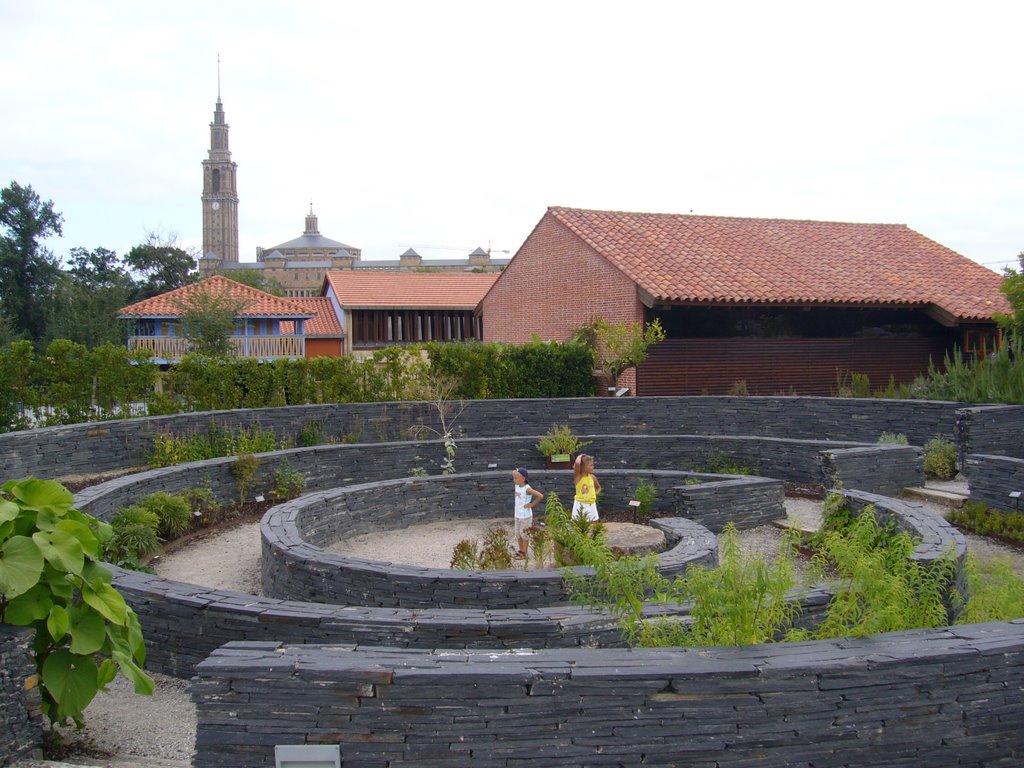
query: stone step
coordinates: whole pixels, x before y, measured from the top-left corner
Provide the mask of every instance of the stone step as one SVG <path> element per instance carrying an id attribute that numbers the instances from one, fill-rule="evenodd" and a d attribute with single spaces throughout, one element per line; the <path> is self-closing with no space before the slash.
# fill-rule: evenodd
<path id="1" fill-rule="evenodd" d="M 951 508 L 961 508 L 968 497 L 965 494 L 925 487 L 909 487 L 903 489 L 903 496 L 924 501 L 928 501 Z"/>

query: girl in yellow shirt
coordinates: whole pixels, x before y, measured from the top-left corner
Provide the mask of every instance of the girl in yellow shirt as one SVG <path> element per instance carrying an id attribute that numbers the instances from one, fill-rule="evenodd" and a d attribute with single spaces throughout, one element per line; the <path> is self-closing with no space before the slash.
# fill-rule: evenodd
<path id="1" fill-rule="evenodd" d="M 597 496 L 601 490 L 601 486 L 597 478 L 593 475 L 594 463 L 593 456 L 586 454 L 579 454 L 574 463 L 575 496 L 572 511 L 572 517 L 576 518 L 578 513 L 582 513 L 587 520 L 595 521 L 599 520 L 596 502 Z"/>

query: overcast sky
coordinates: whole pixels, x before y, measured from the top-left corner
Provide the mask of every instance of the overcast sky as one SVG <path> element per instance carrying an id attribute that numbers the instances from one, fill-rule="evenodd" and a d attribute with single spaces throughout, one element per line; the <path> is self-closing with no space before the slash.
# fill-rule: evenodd
<path id="1" fill-rule="evenodd" d="M 201 246 L 202 170 L 217 93 L 217 55 L 221 55 L 220 88 L 238 170 L 241 261 L 255 261 L 255 251 L 300 236 L 311 201 L 323 235 L 363 249 L 363 259 L 395 258 L 410 245 L 427 258 L 463 257 L 476 246 L 514 253 L 549 206 L 752 217 L 901 223 L 999 272 L 1024 249 L 1024 105 L 1020 39 L 1024 6 L 1010 2 L 605 2 L 601 1 L 431 2 L 63 2 L 0 0 L 0 184 L 30 184 L 64 215 L 64 237 L 48 244 L 62 258 L 73 247 L 105 247 L 123 254 L 152 231 L 176 235 L 187 248 Z"/>

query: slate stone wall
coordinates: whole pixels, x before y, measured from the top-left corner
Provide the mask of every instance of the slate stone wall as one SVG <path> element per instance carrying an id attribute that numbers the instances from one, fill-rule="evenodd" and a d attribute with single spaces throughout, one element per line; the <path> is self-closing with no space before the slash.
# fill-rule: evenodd
<path id="1" fill-rule="evenodd" d="M 198 716 L 195 768 L 273 766 L 274 744 L 338 744 L 345 768 L 426 768 L 464 764 L 481 768 L 651 765 L 701 768 L 812 765 L 817 768 L 1018 765 L 1024 758 L 1024 625 L 997 623 L 945 629 L 912 631 L 868 638 L 731 648 L 478 652 L 396 652 L 364 648 L 232 643 L 200 664 L 192 690 Z"/>
<path id="2" fill-rule="evenodd" d="M 419 478 L 357 485 L 304 496 L 269 510 L 262 520 L 262 586 L 264 595 L 278 598 L 353 605 L 414 608 L 476 608 L 505 609 L 549 606 L 570 601 L 560 569 L 479 571 L 430 568 L 351 557 L 323 550 L 336 540 L 378 530 L 392 530 L 433 522 L 494 517 L 496 498 L 510 497 L 511 483 L 508 474 L 493 472 Z M 668 578 L 682 574 L 690 564 L 714 565 L 717 561 L 717 541 L 696 519 L 667 518 L 658 522 L 672 548 L 659 556 L 659 571 Z M 642 479 L 654 484 L 670 512 L 674 487 L 691 473 L 608 471 L 604 482 L 619 488 L 632 488 Z M 751 478 L 747 486 L 770 485 L 778 492 L 772 520 L 781 517 L 782 483 Z M 605 508 L 624 510 L 628 496 L 618 492 L 601 501 Z M 540 489 L 554 472 L 532 472 L 530 480 Z M 511 533 L 511 514 L 497 520 Z M 576 568 L 581 576 L 592 575 L 593 568 Z M 710 490 L 723 483 L 709 482 L 705 484 Z M 728 507 L 716 511 L 720 515 L 728 514 Z"/>
<path id="3" fill-rule="evenodd" d="M 7 766 L 23 759 L 40 759 L 44 733 L 37 674 L 31 650 L 32 632 L 24 628 L 0 625 L 0 735 L 0 766 Z"/>
<path id="4" fill-rule="evenodd" d="M 852 488 L 884 495 L 897 496 L 904 488 L 923 486 L 925 481 L 923 470 L 923 452 L 918 446 L 883 444 L 863 447 L 823 450 L 819 455 L 821 474 L 825 479 L 828 487 Z"/>
<path id="5" fill-rule="evenodd" d="M 912 444 L 920 445 L 937 434 L 953 438 L 955 414 L 961 403 L 833 398 L 745 397 L 653 397 L 649 398 L 595 398 L 469 401 L 455 426 L 460 436 L 489 437 L 544 434 L 554 424 L 568 424 L 576 434 L 653 434 L 736 435 L 875 443 L 881 432 L 903 432 Z M 316 405 L 185 414 L 63 426 L 0 434 L 0 475 L 11 480 L 30 475 L 54 478 L 145 466 L 155 432 L 179 435 L 207 431 L 212 422 L 229 429 L 245 426 L 272 430 L 281 437 L 296 440 L 304 424 L 319 425 L 326 440 L 370 442 L 410 439 L 419 424 L 439 428 L 436 412 L 423 402 Z M 1001 453 L 978 448 L 989 425 L 976 422 L 965 433 L 972 442 L 970 452 Z"/>
<path id="6" fill-rule="evenodd" d="M 582 646 L 616 647 L 623 644 L 617 622 L 613 617 L 570 605 L 517 610 L 451 609 L 413 609 L 342 606 L 274 599 L 167 580 L 156 576 L 112 567 L 114 584 L 139 616 L 147 646 L 146 669 L 185 679 L 193 676 L 196 666 L 217 648 L 233 640 L 277 640 L 289 643 L 348 643 L 414 649 L 445 648 L 570 648 Z M 676 606 L 671 612 L 685 616 L 687 606 Z"/>
<path id="7" fill-rule="evenodd" d="M 970 501 L 982 503 L 993 509 L 1011 512 L 1024 511 L 1024 459 L 1002 456 L 972 454 L 967 457 L 965 471 L 969 479 Z M 1008 496 L 1012 492 L 1021 492 L 1021 499 L 1015 499 Z M 1024 442 L 1024 431 L 1017 437 Z"/>
<path id="8" fill-rule="evenodd" d="M 959 465 L 963 469 L 967 455 L 972 454 L 999 455 L 1024 459 L 1024 406 L 996 405 L 981 406 L 964 408 L 956 412 L 955 427 L 955 441 L 960 460 Z"/>
<path id="9" fill-rule="evenodd" d="M 597 435 L 585 449 L 597 456 L 596 475 L 600 478 L 612 470 L 710 470 L 721 460 L 778 480 L 815 484 L 822 484 L 819 451 L 856 447 L 854 443 L 774 438 L 667 435 Z M 258 454 L 261 464 L 254 481 L 252 493 L 268 494 L 274 486 L 273 473 L 286 459 L 290 467 L 306 476 L 306 491 L 312 492 L 350 485 L 412 476 L 418 468 L 439 475 L 444 449 L 442 441 L 428 441 L 330 445 Z M 208 483 L 218 501 L 237 499 L 235 480 L 230 471 L 233 456 L 134 473 L 82 490 L 75 497 L 80 509 L 105 520 L 119 508 L 155 491 L 178 492 Z M 531 470 L 531 478 L 543 476 L 545 483 L 537 486 L 543 492 L 556 491 L 563 500 L 573 498 L 574 488 L 570 469 L 535 476 L 544 461 L 535 448 L 536 437 L 468 438 L 459 440 L 454 464 L 460 473 L 507 471 L 521 465 Z M 627 474 L 622 481 L 602 482 L 605 491 L 600 504 L 624 505 L 635 487 Z M 497 517 L 506 514 L 510 488 L 493 502 Z"/>

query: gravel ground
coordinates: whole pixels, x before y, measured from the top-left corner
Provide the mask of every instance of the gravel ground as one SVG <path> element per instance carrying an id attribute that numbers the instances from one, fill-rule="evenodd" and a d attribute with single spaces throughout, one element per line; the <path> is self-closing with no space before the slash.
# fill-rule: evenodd
<path id="1" fill-rule="evenodd" d="M 112 686 L 114 695 L 99 695 L 85 713 L 87 725 L 83 732 L 64 732 L 69 744 L 78 744 L 86 754 L 104 754 L 104 758 L 75 757 L 76 765 L 102 765 L 111 768 L 144 767 L 182 768 L 189 765 L 194 747 L 196 715 L 187 692 L 188 682 L 155 674 L 158 688 L 152 697 L 132 696 L 130 685 L 120 677 Z M 194 541 L 185 547 L 155 560 L 151 565 L 163 577 L 259 595 L 260 532 L 258 523 L 246 523 Z M 337 545 L 336 549 L 398 563 L 410 563 L 447 568 L 453 546 L 462 538 L 480 536 L 497 522 L 508 524 L 506 519 L 431 524 L 402 531 L 356 537 Z M 784 532 L 769 524 L 740 533 L 743 550 L 771 558 L 777 550 Z M 802 529 L 815 529 L 820 523 L 821 502 L 805 499 L 786 499 L 787 517 Z M 1017 571 L 1024 577 L 1024 556 L 1020 551 L 974 536 L 968 536 L 969 545 L 983 560 L 1003 556 L 1011 558 Z M 18 768 L 59 768 L 59 763 L 23 763 Z M 940 514 L 943 508 L 924 502 Z"/>

